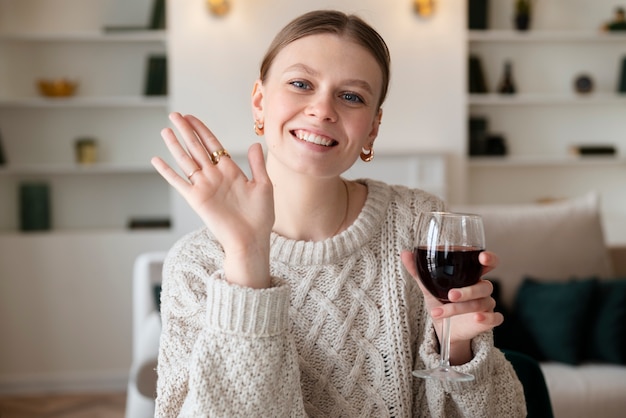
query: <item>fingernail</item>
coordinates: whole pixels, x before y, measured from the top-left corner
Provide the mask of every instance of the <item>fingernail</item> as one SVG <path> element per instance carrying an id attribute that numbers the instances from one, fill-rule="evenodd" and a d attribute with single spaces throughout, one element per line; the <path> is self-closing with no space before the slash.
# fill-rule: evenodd
<path id="1" fill-rule="evenodd" d="M 438 317 L 442 315 L 443 315 L 443 309 L 441 308 L 434 308 L 433 310 L 432 308 L 431 315 L 434 317 Z"/>
<path id="2" fill-rule="evenodd" d="M 448 296 L 449 300 L 453 301 L 459 299 L 462 295 L 460 291 L 456 290 L 451 290 L 450 292 L 449 290 Z"/>

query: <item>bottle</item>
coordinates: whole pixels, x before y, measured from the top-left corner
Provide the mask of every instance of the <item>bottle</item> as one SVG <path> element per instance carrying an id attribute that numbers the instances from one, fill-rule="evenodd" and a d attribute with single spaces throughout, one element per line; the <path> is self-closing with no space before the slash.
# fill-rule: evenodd
<path id="1" fill-rule="evenodd" d="M 504 70 L 502 78 L 498 89 L 499 93 L 504 94 L 516 94 L 516 88 L 513 76 L 513 72 L 512 65 L 510 61 L 506 61 L 504 65 Z"/>

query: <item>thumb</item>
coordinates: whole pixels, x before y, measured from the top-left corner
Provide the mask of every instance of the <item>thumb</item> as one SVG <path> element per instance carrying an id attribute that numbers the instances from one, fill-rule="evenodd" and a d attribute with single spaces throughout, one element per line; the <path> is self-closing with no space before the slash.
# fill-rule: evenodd
<path id="1" fill-rule="evenodd" d="M 261 143 L 255 143 L 250 146 L 248 153 L 248 160 L 253 180 L 257 182 L 270 182 L 269 176 L 267 173 L 263 151 Z"/>

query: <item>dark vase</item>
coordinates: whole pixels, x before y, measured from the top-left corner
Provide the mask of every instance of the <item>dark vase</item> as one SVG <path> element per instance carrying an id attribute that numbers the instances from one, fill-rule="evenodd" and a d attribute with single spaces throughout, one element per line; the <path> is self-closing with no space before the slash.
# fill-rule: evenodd
<path id="1" fill-rule="evenodd" d="M 530 26 L 530 15 L 526 14 L 519 14 L 515 16 L 515 26 L 517 30 L 524 31 L 528 30 Z"/>

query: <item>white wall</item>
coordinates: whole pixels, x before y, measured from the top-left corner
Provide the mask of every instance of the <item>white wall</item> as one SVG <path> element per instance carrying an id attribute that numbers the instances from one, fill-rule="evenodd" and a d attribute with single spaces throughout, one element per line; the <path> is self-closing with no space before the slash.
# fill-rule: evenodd
<path id="1" fill-rule="evenodd" d="M 392 81 L 374 162 L 357 168 L 373 177 L 382 177 L 392 167 L 396 157 L 405 162 L 392 176 L 419 172 L 410 155 L 444 152 L 454 161 L 451 184 L 459 184 L 464 150 L 465 0 L 441 0 L 435 17 L 424 21 L 413 13 L 410 0 L 355 0 L 310 2 L 303 0 L 231 0 L 233 12 L 221 19 L 209 15 L 204 0 L 168 0 L 171 110 L 193 113 L 204 119 L 238 161 L 256 137 L 253 133 L 249 97 L 262 55 L 277 30 L 295 16 L 313 8 L 334 8 L 357 13 L 373 24 L 387 40 L 392 54 Z M 198 223 L 185 202 L 172 192 L 172 214 L 177 227 L 173 232 L 153 233 L 97 232 L 60 234 L 6 235 L 0 238 L 0 266 L 19 266 L 8 270 L 20 272 L 0 279 L 0 393 L 30 390 L 86 390 L 118 388 L 123 391 L 131 359 L 131 285 L 133 260 L 142 251 L 167 249 L 183 231 L 196 227 Z M 52 24 L 42 18 L 69 9 L 84 15 L 85 28 L 98 27 L 99 17 L 114 5 L 129 6 L 127 2 L 144 4 L 148 0 L 89 0 L 74 9 L 77 0 L 40 0 L 46 7 L 18 7 L 21 3 L 1 2 L 5 7 L 4 24 L 11 13 L 26 14 L 45 30 Z M 133 7 L 126 13 L 114 13 L 106 23 L 137 24 Z M 451 197 L 459 194 L 458 190 L 446 190 Z"/>
<path id="2" fill-rule="evenodd" d="M 449 153 L 450 164 L 448 198 L 453 201 L 463 200 L 462 174 L 464 170 L 465 134 L 465 82 L 466 18 L 464 0 L 439 1 L 437 13 L 429 19 L 423 19 L 413 13 L 411 0 L 354 0 L 313 2 L 302 0 L 231 0 L 231 13 L 218 19 L 207 12 L 204 0 L 170 0 L 168 4 L 169 55 L 171 72 L 171 110 L 194 114 L 206 122 L 231 154 L 242 156 L 253 142 L 259 140 L 254 134 L 250 103 L 250 95 L 262 56 L 276 32 L 295 16 L 312 9 L 333 8 L 357 14 L 373 25 L 387 41 L 392 57 L 392 79 L 379 137 L 375 145 L 377 155 L 393 155 L 438 152 Z M 173 209 L 177 230 L 182 232 L 196 227 L 199 223 L 184 201 L 173 193 Z M 382 176 L 376 171 L 387 168 L 376 164 L 376 159 L 366 167 L 372 178 Z"/>

